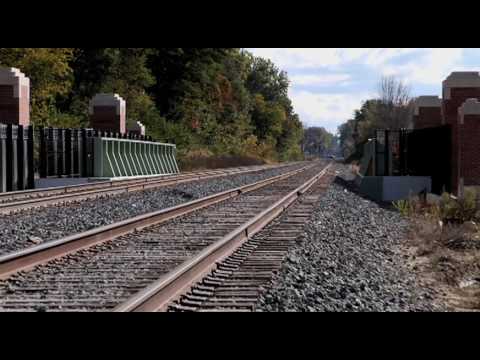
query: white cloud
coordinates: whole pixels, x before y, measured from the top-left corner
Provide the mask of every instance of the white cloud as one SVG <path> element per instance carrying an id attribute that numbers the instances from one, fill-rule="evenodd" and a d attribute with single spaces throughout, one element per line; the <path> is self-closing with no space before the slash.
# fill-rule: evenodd
<path id="1" fill-rule="evenodd" d="M 362 102 L 372 97 L 372 93 L 357 93 L 353 94 L 343 93 L 336 94 L 328 93 L 316 93 L 308 91 L 298 91 L 292 90 L 289 95 L 292 100 L 295 109 L 306 126 L 320 126 L 325 127 L 330 132 L 335 133 L 339 125 L 353 116 L 353 110 L 360 108 Z"/>
<path id="2" fill-rule="evenodd" d="M 441 88 L 441 83 L 450 72 L 464 70 L 465 66 L 462 62 L 468 54 L 462 49 L 396 48 L 285 48 L 274 49 L 270 48 L 250 49 L 255 55 L 271 59 L 278 67 L 288 72 L 291 80 L 290 96 L 295 108 L 304 123 L 310 126 L 322 126 L 335 133 L 337 126 L 351 117 L 354 110 L 359 108 L 362 101 L 376 96 L 369 91 L 375 91 L 377 82 L 381 75 L 395 75 L 406 81 L 414 91 L 419 88 L 424 89 Z M 314 87 L 322 86 L 322 92 L 315 92 Z M 310 91 L 300 91 L 299 86 L 305 89 Z M 472 71 L 476 69 L 467 68 Z"/>
<path id="3" fill-rule="evenodd" d="M 380 67 L 396 57 L 411 54 L 422 51 L 424 49 L 406 48 L 256 48 L 251 50 L 255 55 L 271 59 L 275 63 L 282 68 L 300 69 L 334 67 L 351 63 L 357 62 L 374 67 Z"/>
<path id="4" fill-rule="evenodd" d="M 339 85 L 343 84 L 352 78 L 349 74 L 327 74 L 323 75 L 319 74 L 307 74 L 305 75 L 296 75 L 290 76 L 290 81 L 291 79 L 292 86 L 301 85 Z"/>
<path id="5" fill-rule="evenodd" d="M 337 65 L 341 63 L 341 58 L 339 50 L 334 48 L 258 48 L 254 49 L 250 49 L 255 55 L 270 59 L 279 67 L 283 69 L 294 68 L 313 68 L 333 66 Z"/>
<path id="6" fill-rule="evenodd" d="M 365 64 L 374 67 L 382 66 L 397 57 L 412 54 L 420 51 L 423 49 L 407 48 L 375 48 L 377 49 L 372 49 L 365 55 L 367 55 L 365 59 Z"/>
<path id="7" fill-rule="evenodd" d="M 450 49 L 443 48 L 443 49 L 435 48 L 437 49 L 420 49 L 419 53 L 414 58 L 403 64 L 386 64 L 380 68 L 383 75 L 395 75 L 401 77 L 411 83 L 416 83 L 436 85 L 441 86 L 441 82 L 453 71 L 457 69 L 463 57 L 463 49 L 456 48 Z"/>
<path id="8" fill-rule="evenodd" d="M 373 50 L 370 48 L 344 48 L 339 50 L 340 53 L 342 58 L 345 62 L 350 62 L 355 61 L 365 56 L 371 52 Z"/>

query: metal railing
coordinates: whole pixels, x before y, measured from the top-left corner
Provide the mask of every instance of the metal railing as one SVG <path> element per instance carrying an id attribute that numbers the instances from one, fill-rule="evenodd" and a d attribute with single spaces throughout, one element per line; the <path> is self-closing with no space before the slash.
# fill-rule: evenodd
<path id="1" fill-rule="evenodd" d="M 5 124 L 0 124 L 0 192 L 6 192 L 31 189 L 35 188 L 35 178 L 90 177 L 97 176 L 95 172 L 95 143 L 99 139 L 109 139 L 109 143 L 117 143 L 117 149 L 114 154 L 115 160 L 123 165 L 112 172 L 112 177 L 151 174 L 170 174 L 179 172 L 175 157 L 175 146 L 170 144 L 162 144 L 154 142 L 151 136 L 145 136 L 132 133 L 123 134 L 89 129 L 70 129 L 50 128 Z"/>
<path id="2" fill-rule="evenodd" d="M 39 159 L 39 172 L 41 178 L 64 177 L 94 177 L 94 138 L 100 138 L 127 139 L 143 141 L 153 141 L 150 136 L 142 136 L 132 133 L 122 134 L 91 129 L 69 129 L 47 128 L 39 128 L 37 131 L 40 146 L 39 150 L 40 154 Z"/>
<path id="3" fill-rule="evenodd" d="M 33 150 L 34 138 L 33 127 L 29 126 L 25 126 L 8 124 L 0 124 L 0 192 L 22 190 L 34 188 L 34 154 Z"/>

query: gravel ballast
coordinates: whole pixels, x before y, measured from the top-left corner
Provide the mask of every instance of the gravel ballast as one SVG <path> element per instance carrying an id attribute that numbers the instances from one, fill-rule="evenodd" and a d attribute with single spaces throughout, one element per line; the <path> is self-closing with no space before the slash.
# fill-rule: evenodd
<path id="1" fill-rule="evenodd" d="M 272 177 L 306 165 L 297 163 L 291 166 L 197 181 L 160 188 L 108 196 L 42 208 L 32 209 L 9 215 L 0 215 L 0 255 L 50 241 L 97 227 L 109 224 L 139 215 L 173 206 L 216 193 Z"/>
<path id="2" fill-rule="evenodd" d="M 400 244 L 407 234 L 410 223 L 397 212 L 383 207 L 354 193 L 342 178 L 338 177 L 319 201 L 315 211 L 305 228 L 305 232 L 293 248 L 289 250 L 281 269 L 274 277 L 271 284 L 260 297 L 256 311 L 429 311 L 442 310 L 432 305 L 433 295 L 432 290 L 422 288 L 406 266 L 406 257 L 400 252 Z"/>

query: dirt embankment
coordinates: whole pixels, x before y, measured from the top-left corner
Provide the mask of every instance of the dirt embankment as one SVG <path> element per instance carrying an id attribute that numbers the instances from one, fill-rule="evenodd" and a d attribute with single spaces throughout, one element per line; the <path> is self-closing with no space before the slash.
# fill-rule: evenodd
<path id="1" fill-rule="evenodd" d="M 437 296 L 436 301 L 445 306 L 448 311 L 480 311 L 480 225 L 472 221 L 460 225 L 445 225 L 440 222 L 429 221 L 425 219 L 416 219 L 414 223 L 410 236 L 402 248 L 408 258 L 409 266 L 424 286 L 435 290 Z"/>

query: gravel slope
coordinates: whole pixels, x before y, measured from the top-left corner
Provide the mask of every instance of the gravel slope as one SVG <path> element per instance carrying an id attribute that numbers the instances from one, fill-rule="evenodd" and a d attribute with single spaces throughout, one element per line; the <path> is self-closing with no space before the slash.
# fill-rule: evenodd
<path id="1" fill-rule="evenodd" d="M 404 257 L 400 254 L 398 246 L 405 235 L 410 224 L 396 212 L 382 208 L 375 203 L 359 196 L 344 187 L 345 181 L 337 177 L 336 181 L 319 201 L 316 211 L 306 226 L 304 235 L 289 252 L 279 273 L 275 275 L 271 287 L 264 292 L 258 303 L 257 311 L 426 311 L 439 310 L 432 305 L 432 294 L 430 290 L 420 288 L 412 274 L 407 271 Z"/>
<path id="2" fill-rule="evenodd" d="M 41 209 L 34 209 L 11 215 L 0 215 L 0 255 L 48 241 L 54 240 L 69 235 L 129 218 L 138 215 L 173 206 L 199 198 L 274 176 L 304 166 L 304 164 L 297 164 L 279 169 L 270 169 L 263 171 L 236 175 L 169 186 L 162 188 L 103 197 L 96 200 L 91 199 L 63 205 L 53 206 Z"/>

